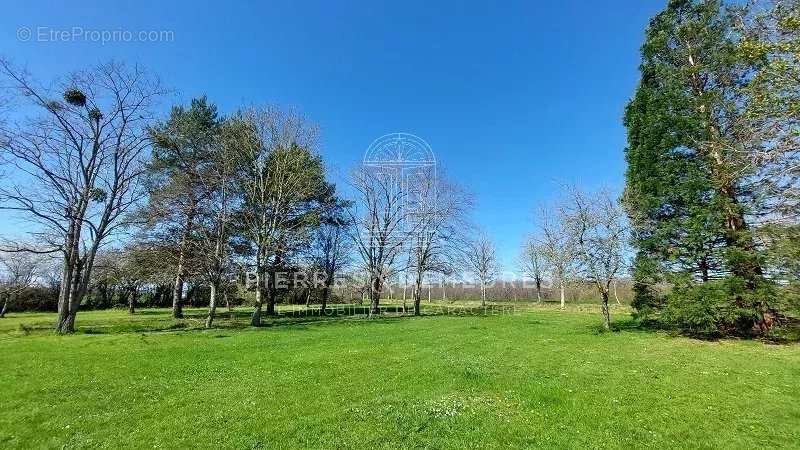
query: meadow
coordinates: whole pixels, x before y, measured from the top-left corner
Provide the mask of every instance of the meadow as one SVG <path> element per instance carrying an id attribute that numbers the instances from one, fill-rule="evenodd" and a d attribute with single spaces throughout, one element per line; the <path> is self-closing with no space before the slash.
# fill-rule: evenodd
<path id="1" fill-rule="evenodd" d="M 306 314 L 303 308 L 284 309 L 261 328 L 247 327 L 247 311 L 222 312 L 216 329 L 202 330 L 203 309 L 187 310 L 187 320 L 173 321 L 166 310 L 142 310 L 131 316 L 122 310 L 80 312 L 76 335 L 58 336 L 51 332 L 54 314 L 11 314 L 0 322 L 0 448 L 413 448 L 643 448 L 798 448 L 800 439 L 800 345 L 731 340 L 704 341 L 638 329 L 623 308 L 613 310 L 615 332 L 600 332 L 598 310 L 589 306 L 560 311 L 549 308 L 463 309 L 449 313 L 429 306 L 424 317 L 406 317 L 390 307 L 381 319 L 367 320 L 358 313 L 324 317 Z"/>

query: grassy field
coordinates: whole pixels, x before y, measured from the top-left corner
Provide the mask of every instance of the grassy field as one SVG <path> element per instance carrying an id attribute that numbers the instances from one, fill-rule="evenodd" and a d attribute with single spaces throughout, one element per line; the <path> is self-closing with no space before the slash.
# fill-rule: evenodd
<path id="1" fill-rule="evenodd" d="M 12 314 L 0 323 L 0 448 L 288 448 L 305 447 L 328 448 L 464 448 L 552 447 L 563 448 L 751 448 L 800 447 L 800 345 L 772 345 L 749 341 L 708 342 L 638 330 L 616 310 L 617 332 L 599 333 L 596 311 L 517 310 L 513 313 L 482 315 L 433 315 L 417 318 L 392 315 L 375 320 L 344 316 L 332 318 L 307 317 L 298 309 L 260 329 L 246 328 L 246 312 L 219 320 L 220 329 L 200 330 L 202 310 L 189 310 L 190 318 L 179 322 L 169 319 L 167 310 L 143 310 L 131 318 L 124 311 L 84 312 L 78 315 L 79 334 L 59 337 L 48 332 L 53 314 Z"/>

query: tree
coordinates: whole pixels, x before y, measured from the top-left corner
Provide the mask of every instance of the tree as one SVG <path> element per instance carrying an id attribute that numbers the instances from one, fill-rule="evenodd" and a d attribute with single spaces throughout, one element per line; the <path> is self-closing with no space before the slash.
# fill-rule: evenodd
<path id="1" fill-rule="evenodd" d="M 202 205 L 213 193 L 208 183 L 213 176 L 214 165 L 219 160 L 213 157 L 218 148 L 221 121 L 218 117 L 216 106 L 208 102 L 205 97 L 191 100 L 189 108 L 180 105 L 172 107 L 169 119 L 150 128 L 150 134 L 153 144 L 152 160 L 148 168 L 150 200 L 146 213 L 149 223 L 160 240 L 171 243 L 174 248 L 175 279 L 173 293 L 173 318 L 183 318 L 182 305 L 184 285 L 192 257 L 199 255 L 190 252 L 196 245 L 195 229 Z"/>
<path id="2" fill-rule="evenodd" d="M 352 207 L 348 209 L 348 215 L 353 226 L 350 234 L 361 260 L 361 264 L 369 279 L 370 308 L 369 313 L 371 317 L 380 314 L 379 301 L 385 282 L 399 269 L 395 266 L 401 253 L 408 231 L 405 227 L 405 211 L 403 207 L 407 193 L 397 186 L 394 174 L 388 171 L 373 170 L 369 167 L 362 167 L 352 173 L 350 183 L 357 195 Z"/>
<path id="3" fill-rule="evenodd" d="M 237 182 L 245 169 L 244 161 L 237 147 L 242 132 L 246 132 L 246 125 L 237 120 L 229 120 L 222 123 L 218 135 L 218 141 L 211 149 L 208 155 L 208 166 L 200 180 L 203 186 L 203 199 L 198 205 L 196 215 L 197 227 L 197 238 L 190 241 L 193 245 L 192 251 L 202 278 L 208 283 L 210 289 L 209 298 L 209 308 L 205 324 L 206 328 L 210 328 L 214 321 L 221 291 L 225 288 L 224 281 L 231 271 L 230 258 L 236 209 L 240 207 L 242 198 Z"/>
<path id="4" fill-rule="evenodd" d="M 164 90 L 138 66 L 129 67 L 112 61 L 90 70 L 76 73 L 59 84 L 56 90 L 39 88 L 26 73 L 15 69 L 6 61 L 0 61 L 0 71 L 23 100 L 31 105 L 36 115 L 30 119 L 4 126 L 0 132 L 0 144 L 5 155 L 19 175 L 0 186 L 0 209 L 14 211 L 36 225 L 32 235 L 41 246 L 35 249 L 16 246 L 15 251 L 59 253 L 64 257 L 56 329 L 60 333 L 72 333 L 80 303 L 86 292 L 97 252 L 108 237 L 132 222 L 127 214 L 144 197 L 139 178 L 143 171 L 143 157 L 149 146 L 147 127 L 155 102 Z"/>
<path id="5" fill-rule="evenodd" d="M 141 288 L 150 281 L 152 274 L 158 270 L 158 265 L 154 266 L 150 252 L 147 247 L 135 244 L 130 244 L 120 249 L 103 251 L 98 254 L 95 265 L 96 265 L 92 282 L 94 291 L 99 291 L 100 297 L 94 304 L 107 308 L 115 303 L 127 304 L 129 313 L 134 314 L 136 310 Z"/>
<path id="6" fill-rule="evenodd" d="M 408 265 L 414 272 L 413 302 L 415 315 L 420 315 L 420 308 L 422 284 L 426 276 L 432 273 L 450 273 L 457 258 L 458 245 L 462 240 L 458 237 L 462 230 L 466 229 L 466 215 L 472 204 L 471 199 L 462 189 L 448 181 L 441 174 L 437 175 L 430 168 L 415 178 L 414 195 L 418 205 L 409 218 L 413 223 L 413 229 L 408 238 L 410 260 Z"/>
<path id="7" fill-rule="evenodd" d="M 313 283 L 315 287 L 318 280 L 316 271 L 321 271 L 323 276 L 323 283 L 320 308 L 323 313 L 326 309 L 331 287 L 337 276 L 350 262 L 352 246 L 347 236 L 350 225 L 347 216 L 346 209 L 350 206 L 348 202 L 337 199 L 333 199 L 326 203 L 319 226 L 314 230 L 314 238 L 310 252 L 311 267 L 315 271 Z"/>
<path id="8" fill-rule="evenodd" d="M 535 237 L 529 237 L 523 246 L 519 261 L 519 265 L 524 275 L 530 278 L 535 284 L 538 303 L 542 301 L 541 289 L 546 269 L 546 264 L 542 248 Z"/>
<path id="9" fill-rule="evenodd" d="M 275 268 L 284 263 L 288 252 L 296 249 L 298 236 L 310 225 L 318 222 L 323 200 L 331 196 L 332 187 L 325 180 L 325 172 L 322 160 L 315 152 L 318 136 L 317 128 L 295 112 L 269 106 L 262 108 L 253 108 L 239 113 L 234 119 L 241 122 L 237 140 L 232 144 L 245 167 L 238 179 L 237 183 L 243 196 L 242 205 L 237 218 L 243 236 L 250 244 L 255 254 L 256 290 L 256 303 L 251 320 L 253 326 L 260 325 L 265 292 L 267 295 L 267 314 L 274 314 L 275 300 L 275 282 L 273 273 L 271 282 L 266 279 L 269 267 Z"/>
<path id="10" fill-rule="evenodd" d="M 797 223 L 800 218 L 800 131 L 800 110 L 796 106 L 800 101 L 800 0 L 752 0 L 745 7 L 733 8 L 733 27 L 740 36 L 737 42 L 737 55 L 745 66 L 747 73 L 746 82 L 740 90 L 746 101 L 743 117 L 747 138 L 742 152 L 747 163 L 755 169 L 753 186 L 754 196 L 753 212 L 769 222 L 786 221 Z"/>
<path id="11" fill-rule="evenodd" d="M 559 286 L 561 310 L 565 308 L 565 291 L 567 279 L 574 273 L 576 252 L 574 240 L 559 217 L 546 209 L 542 209 L 540 213 L 540 237 L 538 242 L 541 255 L 553 284 Z"/>
<path id="12" fill-rule="evenodd" d="M 493 282 L 498 270 L 495 245 L 485 234 L 480 233 L 475 237 L 468 240 L 464 249 L 463 261 L 468 272 L 472 273 L 479 283 L 481 294 L 481 305 L 486 307 L 486 288 Z"/>
<path id="13" fill-rule="evenodd" d="M 569 199 L 562 209 L 562 220 L 575 243 L 580 273 L 596 286 L 601 296 L 601 309 L 604 329 L 610 329 L 609 293 L 611 285 L 624 266 L 625 250 L 627 239 L 627 226 L 624 213 L 616 199 L 606 192 L 593 195 L 588 195 L 572 187 L 569 191 Z"/>
<path id="14" fill-rule="evenodd" d="M 754 197 L 753 211 L 759 222 L 758 235 L 763 246 L 770 277 L 781 283 L 789 283 L 779 297 L 781 301 L 793 296 L 797 298 L 798 267 L 800 263 L 797 234 L 800 225 L 800 110 L 797 106 L 800 102 L 800 0 L 753 1 L 746 7 L 736 10 L 734 24 L 742 37 L 738 43 L 738 54 L 753 72 L 742 90 L 748 98 L 745 115 L 749 138 L 744 152 L 746 160 L 756 169 L 753 185 Z"/>
<path id="15" fill-rule="evenodd" d="M 8 309 L 9 303 L 14 301 L 14 297 L 33 284 L 43 264 L 40 257 L 31 253 L 23 252 L 13 252 L 9 253 L 0 253 L 0 295 L 4 301 L 0 310 L 0 318 L 4 318 Z"/>
<path id="16" fill-rule="evenodd" d="M 761 221 L 796 219 L 798 116 L 795 106 L 798 97 L 798 1 L 734 3 L 727 5 L 715 0 L 673 0 L 651 21 L 642 50 L 641 81 L 625 115 L 628 138 L 625 204 L 631 220 L 637 255 L 634 266 L 636 299 L 633 304 L 639 312 L 664 308 L 674 299 L 673 318 L 692 322 L 701 308 L 719 330 L 747 333 L 768 330 L 777 315 L 773 285 L 764 275 L 765 261 L 754 232 Z M 668 296 L 658 295 L 651 286 L 665 281 L 681 288 Z M 718 301 L 691 306 L 686 300 L 706 298 L 714 292 Z"/>

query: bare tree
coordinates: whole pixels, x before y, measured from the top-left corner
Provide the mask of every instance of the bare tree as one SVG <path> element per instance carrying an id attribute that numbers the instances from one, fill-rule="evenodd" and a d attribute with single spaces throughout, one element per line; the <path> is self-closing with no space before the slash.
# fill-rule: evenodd
<path id="1" fill-rule="evenodd" d="M 431 168 L 423 173 L 416 177 L 417 181 L 413 194 L 417 203 L 415 210 L 411 212 L 409 218 L 413 223 L 413 229 L 408 238 L 410 259 L 409 263 L 414 275 L 413 302 L 415 315 L 421 315 L 420 307 L 422 283 L 430 273 L 450 273 L 457 259 L 460 233 L 466 228 L 466 215 L 472 204 L 471 198 L 458 186 L 448 181 L 440 174 L 436 175 Z"/>
<path id="2" fill-rule="evenodd" d="M 335 281 L 337 275 L 350 264 L 352 247 L 347 235 L 350 224 L 346 216 L 346 209 L 350 204 L 334 198 L 326 207 L 319 225 L 314 233 L 314 239 L 310 251 L 311 268 L 315 271 L 313 283 L 315 287 L 318 281 L 316 271 L 321 271 L 324 276 L 321 299 L 321 311 L 325 312 L 330 294 L 331 287 Z"/>
<path id="3" fill-rule="evenodd" d="M 467 241 L 463 251 L 463 260 L 467 271 L 473 274 L 479 283 L 480 287 L 482 306 L 486 306 L 486 294 L 487 288 L 493 281 L 497 274 L 498 268 L 496 257 L 496 249 L 494 243 L 483 233 L 479 233 L 476 237 Z"/>
<path id="4" fill-rule="evenodd" d="M 31 286 L 43 265 L 40 256 L 29 253 L 12 252 L 10 253 L 0 253 L 0 295 L 3 299 L 2 309 L 0 309 L 0 318 L 4 318 L 7 312 L 9 304 L 22 291 Z"/>
<path id="5" fill-rule="evenodd" d="M 550 279 L 554 286 L 558 286 L 560 293 L 560 300 L 561 308 L 565 309 L 565 290 L 567 281 L 574 270 L 576 253 L 573 240 L 556 215 L 544 208 L 540 212 L 539 224 L 540 236 L 538 240 L 539 248 L 545 266 L 548 270 Z"/>
<path id="6" fill-rule="evenodd" d="M 531 279 L 535 284 L 538 303 L 542 301 L 541 289 L 544 278 L 546 267 L 545 259 L 543 255 L 543 249 L 534 237 L 530 237 L 524 244 L 520 258 L 519 264 L 523 274 Z"/>
<path id="7" fill-rule="evenodd" d="M 134 314 L 136 309 L 141 287 L 146 283 L 151 272 L 156 269 L 152 266 L 148 249 L 137 245 L 130 245 L 120 249 L 99 252 L 96 258 L 92 282 L 92 290 L 99 294 L 101 304 L 110 306 L 117 296 L 115 303 L 127 303 L 129 313 Z"/>
<path id="8" fill-rule="evenodd" d="M 406 194 L 398 187 L 393 173 L 374 170 L 368 167 L 363 167 L 354 171 L 351 177 L 351 184 L 356 192 L 356 198 L 353 206 L 347 210 L 353 227 L 350 233 L 361 261 L 362 265 L 369 278 L 370 316 L 374 316 L 380 313 L 379 302 L 386 281 L 397 271 L 403 269 L 396 266 L 407 235 L 403 204 Z"/>
<path id="9" fill-rule="evenodd" d="M 601 307 L 603 318 L 603 328 L 610 329 L 609 293 L 611 284 L 615 281 L 618 274 L 624 267 L 625 247 L 627 240 L 626 216 L 618 201 L 605 191 L 591 196 L 573 188 L 568 190 L 569 201 L 565 203 L 562 212 L 566 227 L 572 235 L 576 246 L 580 272 L 588 280 L 595 284 L 601 296 Z"/>
<path id="10" fill-rule="evenodd" d="M 296 234 L 310 223 L 310 219 L 319 220 L 320 200 L 330 194 L 331 186 L 324 181 L 324 167 L 321 160 L 316 154 L 318 135 L 317 127 L 307 122 L 303 116 L 294 111 L 268 106 L 263 108 L 253 108 L 240 113 L 234 118 L 243 124 L 240 136 L 234 146 L 246 168 L 239 178 L 239 187 L 243 196 L 243 205 L 239 217 L 244 236 L 252 245 L 255 255 L 256 289 L 256 303 L 251 320 L 253 326 L 260 325 L 265 292 L 267 295 L 267 314 L 274 314 L 275 300 L 275 281 L 267 281 L 268 267 L 278 266 L 296 241 Z"/>
<path id="11" fill-rule="evenodd" d="M 17 176 L 0 186 L 0 208 L 14 211 L 35 224 L 36 228 L 31 234 L 42 247 L 37 249 L 17 247 L 10 250 L 61 253 L 64 261 L 56 327 L 59 333 L 72 333 L 81 298 L 85 295 L 98 249 L 107 238 L 130 223 L 126 214 L 142 199 L 143 193 L 139 181 L 143 168 L 142 157 L 150 144 L 146 127 L 151 118 L 154 103 L 163 92 L 158 83 L 137 66 L 130 67 L 114 62 L 104 64 L 92 70 L 73 74 L 54 91 L 38 87 L 24 71 L 15 70 L 7 61 L 0 61 L 0 71 L 21 99 L 28 102 L 38 114 L 28 119 L 4 126 L 0 132 L 0 144 L 6 157 L 17 171 Z"/>

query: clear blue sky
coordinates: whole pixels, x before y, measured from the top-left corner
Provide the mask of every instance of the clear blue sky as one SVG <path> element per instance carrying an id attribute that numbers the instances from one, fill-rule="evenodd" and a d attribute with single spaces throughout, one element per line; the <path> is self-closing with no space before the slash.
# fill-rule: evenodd
<path id="1" fill-rule="evenodd" d="M 623 108 L 636 85 L 639 48 L 648 19 L 664 6 L 666 0 L 523 2 L 336 2 L 324 1 L 246 2 L 162 1 L 106 2 L 7 2 L 0 17 L 0 53 L 25 66 L 42 81 L 81 67 L 114 58 L 143 64 L 178 92 L 171 101 L 184 101 L 206 93 L 227 114 L 243 104 L 275 103 L 296 106 L 322 127 L 322 153 L 339 177 L 359 161 L 371 140 L 395 130 L 413 133 L 428 141 L 445 170 L 475 193 L 478 203 L 474 219 L 496 239 L 503 263 L 511 267 L 525 235 L 533 229 L 533 210 L 553 197 L 560 182 L 578 182 L 590 188 L 605 186 L 620 190 L 623 182 L 625 133 L 621 123 Z M 165 30 L 175 33 L 172 42 L 35 42 L 41 26 L 46 30 Z M 17 38 L 21 26 L 34 34 L 28 42 Z M 0 232 L 9 229 L 9 218 L 0 218 Z"/>

